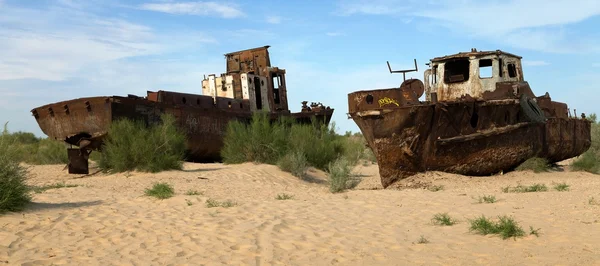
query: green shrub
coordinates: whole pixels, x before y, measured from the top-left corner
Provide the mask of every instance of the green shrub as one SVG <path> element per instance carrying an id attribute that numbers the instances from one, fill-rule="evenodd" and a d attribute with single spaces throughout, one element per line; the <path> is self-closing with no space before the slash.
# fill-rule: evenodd
<path id="1" fill-rule="evenodd" d="M 497 201 L 495 196 L 493 195 L 483 195 L 485 196 L 480 196 L 478 200 L 479 203 L 495 203 Z"/>
<path id="2" fill-rule="evenodd" d="M 110 172 L 122 172 L 136 170 L 147 172 L 156 172 L 173 169 L 181 170 L 185 152 L 185 135 L 177 129 L 175 118 L 171 115 L 161 115 L 162 123 L 147 127 L 143 122 L 137 121 L 133 121 L 125 119 L 114 121 L 111 126 L 107 137 L 102 148 L 101 157 L 98 164 L 102 170 Z"/>
<path id="3" fill-rule="evenodd" d="M 5 124 L 2 134 L 0 136 L 0 214 L 9 211 L 18 211 L 23 210 L 25 206 L 31 201 L 30 193 L 30 189 L 25 182 L 26 176 L 26 170 L 18 164 L 20 163 L 14 159 L 14 150 L 11 149 L 14 139 L 9 136 L 7 129 Z"/>
<path id="4" fill-rule="evenodd" d="M 330 186 L 330 192 L 335 193 L 341 192 L 351 187 L 349 183 L 350 179 L 350 165 L 348 160 L 342 157 L 337 159 L 329 165 L 329 169 L 328 173 Z"/>
<path id="5" fill-rule="evenodd" d="M 56 164 L 64 164 L 68 163 L 68 159 L 66 147 L 63 142 L 47 138 L 39 139 L 33 133 L 25 132 L 18 132 L 10 133 L 6 129 L 3 134 L 3 137 L 7 143 L 7 149 L 11 149 L 11 158 L 16 161 L 35 165 Z"/>
<path id="6" fill-rule="evenodd" d="M 251 123 L 248 125 L 243 122 L 234 120 L 229 122 L 224 141 L 224 145 L 221 154 L 225 163 L 233 164 L 247 162 L 254 162 L 272 164 L 276 163 L 280 157 L 286 153 L 287 131 L 281 120 L 272 123 L 265 112 L 258 112 L 253 114 Z"/>
<path id="7" fill-rule="evenodd" d="M 490 220 L 482 215 L 482 216 L 473 220 L 469 220 L 471 225 L 470 230 L 482 235 L 493 234 L 498 234 L 504 239 L 512 237 L 520 237 L 525 235 L 524 231 L 513 218 L 506 216 L 499 216 L 498 218 L 499 220 L 495 222 Z"/>
<path id="8" fill-rule="evenodd" d="M 534 157 L 527 160 L 520 165 L 515 169 L 518 171 L 523 171 L 530 170 L 536 173 L 545 172 L 549 171 L 550 167 L 550 166 L 547 159 Z"/>
<path id="9" fill-rule="evenodd" d="M 237 206 L 238 204 L 237 202 L 229 200 L 222 202 L 212 199 L 209 198 L 206 202 L 206 204 L 207 208 L 222 207 L 227 208 Z"/>
<path id="10" fill-rule="evenodd" d="M 253 114 L 252 121 L 248 125 L 242 121 L 230 121 L 224 138 L 224 144 L 221 154 L 225 163 L 232 164 L 247 162 L 254 162 L 272 164 L 283 163 L 285 168 L 290 165 L 282 161 L 284 156 L 296 156 L 302 153 L 308 164 L 317 168 L 326 170 L 328 165 L 340 155 L 343 149 L 342 144 L 332 128 L 317 122 L 313 120 L 312 124 L 298 124 L 289 118 L 283 118 L 271 121 L 265 112 L 258 112 Z"/>
<path id="11" fill-rule="evenodd" d="M 37 150 L 32 161 L 25 161 L 29 163 L 45 165 L 46 164 L 68 164 L 68 156 L 66 147 L 64 143 L 60 141 L 53 140 L 48 138 L 40 140 L 38 144 Z"/>
<path id="12" fill-rule="evenodd" d="M 437 225 L 447 226 L 451 226 L 455 224 L 456 224 L 456 220 L 452 218 L 446 213 L 438 213 L 437 215 L 436 213 L 432 219 L 432 222 Z"/>
<path id="13" fill-rule="evenodd" d="M 570 186 L 570 185 L 567 184 L 563 182 L 564 183 L 561 183 L 555 184 L 553 188 L 558 191 L 568 191 Z"/>
<path id="14" fill-rule="evenodd" d="M 524 186 L 519 184 L 515 187 L 508 186 L 501 189 L 505 193 L 518 193 L 537 192 L 544 192 L 548 190 L 547 186 L 544 184 L 535 184 L 528 186 Z"/>
<path id="15" fill-rule="evenodd" d="M 352 135 L 348 135 L 344 136 L 342 140 L 343 144 L 343 156 L 347 158 L 351 165 L 356 165 L 359 160 L 363 160 L 371 162 L 376 162 L 376 159 L 371 149 L 367 145 L 366 139 L 360 134 L 356 134 Z"/>
<path id="16" fill-rule="evenodd" d="M 291 152 L 287 154 L 280 159 L 277 164 L 282 171 L 289 172 L 293 175 L 301 178 L 306 175 L 307 166 L 307 161 L 303 153 L 297 151 L 295 152 Z"/>
<path id="17" fill-rule="evenodd" d="M 289 200 L 294 198 L 294 196 L 289 194 L 283 193 L 282 194 L 278 194 L 276 197 L 276 200 Z"/>
<path id="18" fill-rule="evenodd" d="M 146 189 L 145 191 L 145 195 L 155 197 L 159 199 L 166 199 L 171 197 L 175 194 L 174 191 L 173 187 L 167 183 L 155 183 L 151 189 Z"/>
<path id="19" fill-rule="evenodd" d="M 573 170 L 578 171 L 586 171 L 591 173 L 600 174 L 600 124 L 596 120 L 596 116 L 597 115 L 593 114 L 588 117 L 592 122 L 591 129 L 591 139 L 592 143 L 589 149 L 575 160 L 573 161 L 572 166 Z"/>

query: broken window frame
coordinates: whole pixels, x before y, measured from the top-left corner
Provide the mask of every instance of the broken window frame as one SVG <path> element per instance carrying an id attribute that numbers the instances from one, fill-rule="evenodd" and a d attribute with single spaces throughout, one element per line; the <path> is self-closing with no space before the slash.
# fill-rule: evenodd
<path id="1" fill-rule="evenodd" d="M 458 58 L 454 60 L 445 62 L 444 67 L 444 75 L 443 80 L 445 84 L 461 83 L 469 81 L 470 75 L 470 60 L 467 56 L 463 58 Z M 460 75 L 464 76 L 462 80 L 458 80 L 452 81 L 449 77 L 456 77 Z"/>
<path id="2" fill-rule="evenodd" d="M 516 79 L 518 78 L 518 74 L 516 62 L 511 62 L 513 61 L 509 62 L 508 61 L 507 66 L 508 78 L 512 79 Z"/>
<path id="3" fill-rule="evenodd" d="M 478 75 L 480 79 L 489 79 L 494 77 L 493 61 L 495 61 L 493 59 L 489 58 L 483 58 L 478 60 L 478 70 L 479 74 Z M 486 70 L 486 74 L 489 73 L 489 75 L 483 76 L 482 75 L 482 69 L 484 69 Z M 489 61 L 489 65 L 485 64 L 486 65 L 482 66 L 482 61 Z"/>

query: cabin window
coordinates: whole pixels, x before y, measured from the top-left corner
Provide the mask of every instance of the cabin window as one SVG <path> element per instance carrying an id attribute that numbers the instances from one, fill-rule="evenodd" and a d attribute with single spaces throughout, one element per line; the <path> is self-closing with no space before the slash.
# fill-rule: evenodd
<path id="1" fill-rule="evenodd" d="M 468 81 L 469 77 L 469 65 L 470 63 L 467 57 L 463 59 L 459 59 L 451 61 L 445 63 L 444 80 L 445 83 L 454 83 Z"/>
<path id="2" fill-rule="evenodd" d="M 436 64 L 432 69 L 432 85 L 437 83 L 437 73 L 438 67 Z"/>
<path id="3" fill-rule="evenodd" d="M 276 104 L 280 104 L 280 91 L 279 89 L 281 85 L 281 80 L 280 76 L 276 75 L 273 75 L 273 95 L 274 103 Z"/>
<path id="4" fill-rule="evenodd" d="M 514 78 L 517 77 L 516 68 L 515 64 L 513 63 L 509 63 L 507 66 L 508 69 L 508 73 L 510 78 Z"/>
<path id="5" fill-rule="evenodd" d="M 479 60 L 479 77 L 482 78 L 490 78 L 493 76 L 492 65 L 492 59 L 483 59 Z"/>

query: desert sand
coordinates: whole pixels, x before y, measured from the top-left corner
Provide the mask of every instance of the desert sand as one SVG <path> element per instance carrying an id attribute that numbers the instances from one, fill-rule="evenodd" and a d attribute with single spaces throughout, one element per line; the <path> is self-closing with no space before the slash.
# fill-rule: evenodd
<path id="1" fill-rule="evenodd" d="M 516 172 L 488 177 L 469 177 L 436 172 L 421 174 L 403 182 L 402 189 L 380 189 L 377 165 L 357 166 L 353 172 L 364 179 L 356 188 L 343 193 L 333 194 L 328 191 L 325 174 L 315 170 L 310 171 L 312 182 L 303 181 L 270 165 L 243 164 L 235 165 L 185 163 L 185 171 L 171 171 L 154 174 L 133 172 L 109 175 L 98 173 L 86 176 L 68 175 L 63 165 L 29 166 L 29 184 L 42 185 L 62 182 L 79 186 L 54 189 L 33 195 L 33 203 L 25 212 L 0 215 L 0 264 L 15 265 L 600 265 L 600 176 L 580 172 L 556 171 L 548 173 Z M 528 234 L 530 225 L 541 234 L 506 240 L 494 235 L 484 236 L 469 232 L 468 220 L 483 214 L 487 216 L 509 215 L 515 218 Z M 156 182 L 167 182 L 174 186 L 177 195 L 164 201 L 144 196 L 144 190 Z M 519 184 L 545 183 L 550 190 L 546 192 L 524 193 L 503 193 L 500 188 Z M 457 219 L 458 223 L 452 226 L 433 225 L 431 219 L 435 214 L 444 212 Z M 208 198 L 221 201 L 230 200 L 237 202 L 238 206 L 208 208 L 205 203 Z M 495 195 L 499 201 L 492 204 L 479 204 L 475 198 L 484 195 Z M 559 192 L 552 189 L 553 183 L 565 182 L 571 186 L 568 192 Z M 445 189 L 435 192 L 424 189 L 427 185 L 443 185 Z M 294 195 L 292 200 L 275 200 L 279 193 Z M 190 189 L 200 191 L 202 195 L 184 195 Z M 422 235 L 429 243 L 417 243 Z M 599 205 L 589 204 L 593 196 Z"/>

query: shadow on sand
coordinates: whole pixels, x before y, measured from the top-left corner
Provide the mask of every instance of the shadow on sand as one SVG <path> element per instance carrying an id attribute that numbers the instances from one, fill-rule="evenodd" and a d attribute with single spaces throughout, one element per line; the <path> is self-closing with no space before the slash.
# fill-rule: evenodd
<path id="1" fill-rule="evenodd" d="M 74 202 L 66 203 L 55 203 L 35 202 L 31 202 L 28 206 L 27 210 L 30 211 L 36 211 L 56 209 L 78 208 L 85 207 L 94 206 L 102 204 L 103 201 L 99 200 L 95 201 Z"/>

